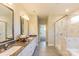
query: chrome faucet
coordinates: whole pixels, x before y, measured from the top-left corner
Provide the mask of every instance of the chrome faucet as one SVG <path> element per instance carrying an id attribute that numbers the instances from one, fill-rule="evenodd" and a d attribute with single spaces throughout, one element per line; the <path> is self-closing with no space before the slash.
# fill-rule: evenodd
<path id="1" fill-rule="evenodd" d="M 1 43 L 0 44 L 0 48 L 2 48 L 6 50 L 7 50 L 8 46 L 16 42 L 14 41 L 16 40 L 11 40 L 13 41 L 8 41 Z"/>

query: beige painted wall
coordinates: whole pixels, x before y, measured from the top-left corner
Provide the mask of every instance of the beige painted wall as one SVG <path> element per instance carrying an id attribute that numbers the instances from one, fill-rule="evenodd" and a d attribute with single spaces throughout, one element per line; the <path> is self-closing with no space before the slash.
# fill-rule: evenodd
<path id="1" fill-rule="evenodd" d="M 22 34 L 28 35 L 29 32 L 27 31 L 29 30 L 28 27 L 28 21 L 26 20 L 24 20 L 24 33 Z"/>
<path id="2" fill-rule="evenodd" d="M 54 22 L 53 18 L 50 17 L 52 16 L 49 16 L 48 21 L 47 34 L 48 32 L 47 42 L 48 40 L 48 46 L 54 46 L 54 26 L 53 22 Z"/>
<path id="3" fill-rule="evenodd" d="M 33 34 L 38 35 L 38 22 L 37 15 L 32 15 L 30 16 L 29 25 L 29 34 Z"/>

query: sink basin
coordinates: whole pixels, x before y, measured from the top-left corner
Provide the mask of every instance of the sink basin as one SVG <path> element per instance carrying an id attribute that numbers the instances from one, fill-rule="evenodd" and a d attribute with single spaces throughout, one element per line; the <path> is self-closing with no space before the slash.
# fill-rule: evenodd
<path id="1" fill-rule="evenodd" d="M 0 56 L 9 56 L 15 53 L 20 49 L 23 47 L 21 46 L 14 46 L 10 48 L 11 49 L 6 50 L 0 54 Z"/>

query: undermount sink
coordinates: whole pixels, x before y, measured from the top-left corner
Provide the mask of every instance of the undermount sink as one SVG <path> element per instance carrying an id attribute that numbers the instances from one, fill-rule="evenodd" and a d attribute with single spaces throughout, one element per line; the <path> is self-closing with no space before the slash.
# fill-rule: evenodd
<path id="1" fill-rule="evenodd" d="M 14 46 L 10 48 L 11 49 L 6 50 L 0 54 L 0 56 L 9 56 L 15 53 L 20 49 L 23 47 L 21 46 Z"/>

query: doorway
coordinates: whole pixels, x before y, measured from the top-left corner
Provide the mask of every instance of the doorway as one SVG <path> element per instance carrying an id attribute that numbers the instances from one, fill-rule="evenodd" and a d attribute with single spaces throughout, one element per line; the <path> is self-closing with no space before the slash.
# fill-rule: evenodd
<path id="1" fill-rule="evenodd" d="M 40 24 L 39 27 L 39 34 L 40 46 L 42 47 L 46 47 L 46 24 Z"/>

